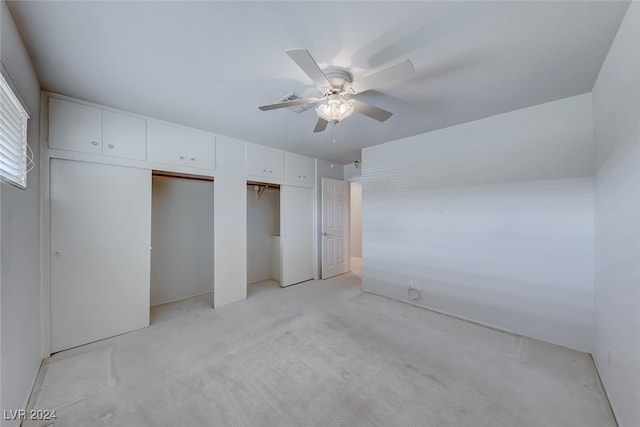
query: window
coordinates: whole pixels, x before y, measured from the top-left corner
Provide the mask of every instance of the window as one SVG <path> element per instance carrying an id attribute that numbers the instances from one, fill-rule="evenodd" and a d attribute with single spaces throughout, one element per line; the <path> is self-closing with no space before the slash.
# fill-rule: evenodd
<path id="1" fill-rule="evenodd" d="M 17 186 L 23 189 L 26 189 L 26 183 L 27 173 L 33 166 L 33 157 L 27 142 L 27 121 L 29 117 L 27 113 L 3 76 L 0 73 L 0 177 Z"/>

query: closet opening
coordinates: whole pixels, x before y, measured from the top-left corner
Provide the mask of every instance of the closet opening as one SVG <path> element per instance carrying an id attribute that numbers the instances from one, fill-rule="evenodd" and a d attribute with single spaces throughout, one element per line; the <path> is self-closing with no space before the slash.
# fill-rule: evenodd
<path id="1" fill-rule="evenodd" d="M 153 171 L 152 179 L 151 252 L 150 297 L 150 306 L 153 307 L 190 298 L 197 298 L 199 302 L 213 307 L 214 271 L 214 178 L 202 176 Z M 153 309 L 151 320 L 153 324 Z"/>
<path id="2" fill-rule="evenodd" d="M 281 287 L 280 217 L 280 186 L 276 184 L 248 181 L 247 186 L 247 294 L 248 298 L 266 288 Z"/>

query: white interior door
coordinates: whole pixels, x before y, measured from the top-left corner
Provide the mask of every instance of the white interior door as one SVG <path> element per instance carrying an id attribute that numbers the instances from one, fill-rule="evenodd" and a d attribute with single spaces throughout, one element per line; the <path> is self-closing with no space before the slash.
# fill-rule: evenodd
<path id="1" fill-rule="evenodd" d="M 146 170 L 63 160 L 52 159 L 50 172 L 51 272 L 51 351 L 55 352 L 138 329 L 149 325 L 151 191 L 151 172 Z"/>
<path id="2" fill-rule="evenodd" d="M 322 265 L 321 278 L 324 279 L 340 274 L 345 273 L 349 271 L 348 253 L 349 243 L 349 183 L 347 182 L 326 178 L 322 178 Z"/>
<path id="3" fill-rule="evenodd" d="M 280 215 L 281 225 L 280 229 L 281 253 L 281 286 L 287 286 L 313 279 L 313 197 L 314 193 L 312 188 L 307 188 L 281 185 L 280 190 Z"/>

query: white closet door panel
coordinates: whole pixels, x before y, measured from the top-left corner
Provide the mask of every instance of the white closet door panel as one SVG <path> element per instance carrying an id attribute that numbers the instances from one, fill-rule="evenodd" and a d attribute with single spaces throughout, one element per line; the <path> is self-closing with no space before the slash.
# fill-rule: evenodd
<path id="1" fill-rule="evenodd" d="M 51 227 L 51 351 L 55 352 L 149 326 L 150 243 L 151 209 L 151 176 L 148 170 L 53 159 L 51 163 L 50 215 Z"/>
<path id="2" fill-rule="evenodd" d="M 312 188 L 288 186 L 283 185 L 280 189 L 281 231 L 280 241 L 282 258 L 281 277 L 281 286 L 287 286 L 313 279 L 313 197 L 314 193 Z"/>
<path id="3" fill-rule="evenodd" d="M 140 118 L 112 112 L 108 111 L 103 111 L 103 154 L 109 156 L 119 157 L 142 160 L 146 160 L 146 121 Z"/>

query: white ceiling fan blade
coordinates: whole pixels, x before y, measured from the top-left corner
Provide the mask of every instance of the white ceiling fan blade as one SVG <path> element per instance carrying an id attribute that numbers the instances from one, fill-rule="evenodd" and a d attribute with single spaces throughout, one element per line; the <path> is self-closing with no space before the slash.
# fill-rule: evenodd
<path id="1" fill-rule="evenodd" d="M 289 56 L 311 79 L 317 87 L 324 88 L 329 88 L 332 86 L 327 78 L 309 52 L 305 49 L 292 49 L 285 51 Z"/>
<path id="2" fill-rule="evenodd" d="M 396 81 L 407 77 L 414 73 L 415 69 L 410 60 L 406 60 L 389 67 L 378 71 L 348 85 L 347 91 L 354 94 L 363 92 L 372 89 L 383 87 Z"/>
<path id="3" fill-rule="evenodd" d="M 354 106 L 355 111 L 361 114 L 365 115 L 378 121 L 383 122 L 392 116 L 393 113 L 372 105 L 356 100 Z"/>
<path id="4" fill-rule="evenodd" d="M 314 133 L 323 132 L 326 128 L 329 122 L 321 118 L 319 118 L 313 131 Z"/>
<path id="5" fill-rule="evenodd" d="M 317 102 L 322 100 L 322 98 L 302 98 L 291 101 L 281 102 L 273 104 L 266 105 L 258 107 L 260 110 L 265 111 L 277 109 L 282 108 L 287 108 L 299 105 L 313 103 Z"/>

